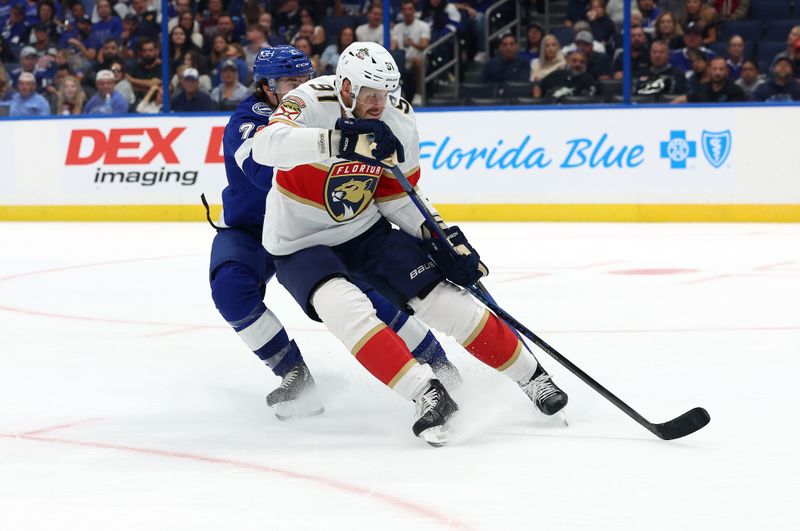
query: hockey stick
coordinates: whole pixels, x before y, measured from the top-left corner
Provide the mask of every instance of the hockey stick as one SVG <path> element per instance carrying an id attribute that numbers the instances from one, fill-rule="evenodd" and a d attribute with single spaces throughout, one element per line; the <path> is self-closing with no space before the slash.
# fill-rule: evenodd
<path id="1" fill-rule="evenodd" d="M 696 407 L 673 419 L 662 423 L 652 423 L 627 404 L 544 341 L 496 304 L 483 286 L 474 286 L 466 288 L 490 310 L 515 330 L 531 341 L 555 360 L 643 427 L 661 439 L 666 440 L 681 438 L 697 431 L 710 423 L 710 416 L 706 410 L 700 407 Z M 409 181 L 396 165 L 390 165 L 379 162 L 380 165 L 390 170 L 406 193 L 425 219 L 430 229 L 446 244 L 453 255 L 457 254 L 435 217 L 421 199 Z"/>

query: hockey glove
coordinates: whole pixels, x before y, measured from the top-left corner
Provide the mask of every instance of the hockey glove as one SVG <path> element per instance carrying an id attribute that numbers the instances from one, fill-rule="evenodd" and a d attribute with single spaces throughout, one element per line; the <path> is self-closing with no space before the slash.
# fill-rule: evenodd
<path id="1" fill-rule="evenodd" d="M 469 243 L 457 225 L 442 229 L 452 246 L 457 251 L 457 256 L 454 256 L 446 244 L 436 237 L 429 239 L 423 240 L 423 245 L 426 251 L 447 279 L 454 283 L 464 287 L 472 286 L 479 281 L 482 276 L 488 275 L 488 269 L 480 260 L 479 254 Z"/>
<path id="2" fill-rule="evenodd" d="M 336 129 L 341 130 L 341 137 L 339 145 L 339 157 L 350 160 L 358 160 L 369 163 L 391 159 L 395 153 L 399 162 L 404 162 L 404 151 L 402 145 L 392 132 L 388 125 L 379 120 L 367 119 L 339 118 L 336 123 Z"/>

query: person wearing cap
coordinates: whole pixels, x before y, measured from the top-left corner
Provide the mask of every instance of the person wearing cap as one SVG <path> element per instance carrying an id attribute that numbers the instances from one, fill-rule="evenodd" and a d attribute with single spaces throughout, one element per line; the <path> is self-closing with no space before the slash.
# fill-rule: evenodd
<path id="1" fill-rule="evenodd" d="M 498 46 L 498 53 L 487 62 L 483 67 L 480 77 L 480 81 L 484 83 L 499 83 L 519 81 L 521 82 L 528 81 L 530 77 L 530 61 L 529 61 L 518 55 L 519 48 L 516 39 L 513 34 L 507 34 L 502 37 Z"/>
<path id="2" fill-rule="evenodd" d="M 182 92 L 173 98 L 171 107 L 174 112 L 203 112 L 216 110 L 214 103 L 209 95 L 199 89 L 199 73 L 197 69 L 193 68 L 188 68 L 183 71 L 181 82 Z"/>
<path id="3" fill-rule="evenodd" d="M 109 70 L 102 70 L 97 73 L 95 80 L 95 84 L 97 91 L 95 95 L 90 98 L 83 110 L 83 114 L 124 114 L 128 113 L 129 105 L 125 99 L 115 88 L 116 83 L 114 73 Z"/>
<path id="4" fill-rule="evenodd" d="M 18 3 L 14 3 L 10 8 L 8 14 L 8 18 L 2 27 L 2 35 L 5 39 L 7 43 L 16 46 L 21 46 L 27 43 L 30 35 L 30 26 L 27 21 L 25 15 L 25 7 Z"/>
<path id="5" fill-rule="evenodd" d="M 37 23 L 33 28 L 31 45 L 41 54 L 45 54 L 49 48 L 56 46 L 57 42 L 51 40 L 47 24 L 43 23 Z"/>
<path id="6" fill-rule="evenodd" d="M 81 16 L 75 20 L 74 26 L 62 32 L 59 44 L 59 48 L 69 48 L 74 52 L 80 54 L 84 60 L 90 62 L 96 59 L 98 50 L 101 46 L 101 42 L 97 38 L 92 32 L 91 20 L 85 16 Z"/>
<path id="7" fill-rule="evenodd" d="M 50 106 L 47 100 L 42 96 L 36 92 L 37 84 L 36 80 L 33 74 L 29 72 L 21 73 L 17 82 L 17 86 L 18 92 L 13 95 L 11 99 L 9 114 L 11 116 L 44 116 L 50 114 Z"/>
<path id="8" fill-rule="evenodd" d="M 706 47 L 702 46 L 702 30 L 698 24 L 691 23 L 685 30 L 683 38 L 684 40 L 684 47 L 672 52 L 670 58 L 670 63 L 681 70 L 686 73 L 691 70 L 691 61 L 689 55 L 689 50 L 698 50 L 703 52 L 709 60 L 715 56 L 714 52 Z"/>
<path id="9" fill-rule="evenodd" d="M 220 75 L 221 83 L 212 90 L 210 96 L 212 101 L 215 102 L 220 110 L 231 110 L 235 109 L 239 102 L 245 99 L 249 96 L 249 92 L 247 88 L 238 81 L 238 71 L 236 63 L 231 60 L 225 60 L 220 67 Z"/>
<path id="10" fill-rule="evenodd" d="M 772 67 L 770 79 L 754 91 L 752 98 L 754 101 L 771 102 L 800 101 L 800 81 L 792 77 L 795 75 L 793 62 L 787 57 L 778 57 Z"/>
<path id="11" fill-rule="evenodd" d="M 611 62 L 607 54 L 593 50 L 595 40 L 593 34 L 587 31 L 580 31 L 575 35 L 574 43 L 577 51 L 580 51 L 586 57 L 588 62 L 586 68 L 588 73 L 597 80 L 607 80 L 611 78 Z"/>
<path id="12" fill-rule="evenodd" d="M 29 73 L 33 75 L 39 88 L 42 88 L 42 84 L 38 78 L 43 74 L 42 70 L 37 69 L 37 63 L 39 62 L 40 56 L 36 49 L 31 46 L 25 46 L 20 53 L 20 65 L 10 71 L 10 78 L 15 85 L 19 79 L 21 74 L 25 73 Z"/>

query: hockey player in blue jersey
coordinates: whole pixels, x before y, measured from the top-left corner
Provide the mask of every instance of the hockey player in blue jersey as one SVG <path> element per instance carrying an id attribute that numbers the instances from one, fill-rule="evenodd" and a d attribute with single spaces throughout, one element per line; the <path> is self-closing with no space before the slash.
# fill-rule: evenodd
<path id="1" fill-rule="evenodd" d="M 228 184 L 222 193 L 223 208 L 212 245 L 210 265 L 210 281 L 212 297 L 218 310 L 245 343 L 281 380 L 281 385 L 267 396 L 267 401 L 280 419 L 321 414 L 324 410 L 316 395 L 315 383 L 295 341 L 290 339 L 281 323 L 264 303 L 266 285 L 275 273 L 274 264 L 261 243 L 267 193 L 272 185 L 273 168 L 256 163 L 250 154 L 255 132 L 266 126 L 272 113 L 284 95 L 315 75 L 308 56 L 291 46 L 262 49 L 256 57 L 253 70 L 255 87 L 254 94 L 239 104 L 225 129 L 223 141 L 224 161 Z M 354 279 L 373 304 L 379 318 L 399 334 L 419 362 L 428 363 L 441 380 L 455 384 L 460 382 L 459 372 L 447 359 L 443 349 L 428 328 L 404 313 L 393 303 L 373 289 L 372 285 L 392 300 L 398 300 L 396 293 L 385 283 L 378 285 L 379 278 Z"/>

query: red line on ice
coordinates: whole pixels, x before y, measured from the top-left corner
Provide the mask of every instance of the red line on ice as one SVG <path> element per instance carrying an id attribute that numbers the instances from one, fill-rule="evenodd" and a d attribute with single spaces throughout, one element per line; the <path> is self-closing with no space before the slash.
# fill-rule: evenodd
<path id="1" fill-rule="evenodd" d="M 113 450 L 168 458 L 227 466 L 259 473 L 273 474 L 287 478 L 307 481 L 325 487 L 370 499 L 374 499 L 384 504 L 419 517 L 423 517 L 453 529 L 473 529 L 469 525 L 420 504 L 402 499 L 392 495 L 379 492 L 371 488 L 362 487 L 334 479 L 248 462 L 183 452 L 106 443 L 26 435 L 0 434 L 0 438 L 19 439 L 65 445 Z"/>
<path id="2" fill-rule="evenodd" d="M 47 427 L 18 434 L 18 436 L 23 437 L 30 437 L 44 433 L 57 430 L 72 427 L 81 424 L 94 421 L 104 420 L 106 419 L 99 417 L 94 418 L 90 418 L 53 426 Z"/>

